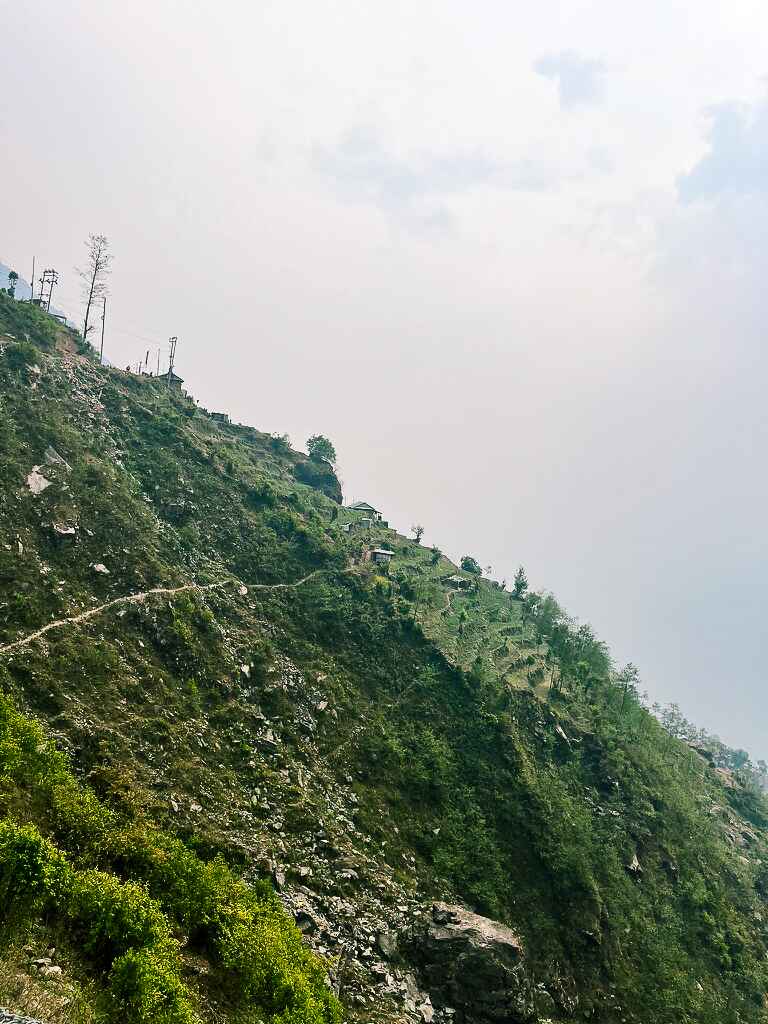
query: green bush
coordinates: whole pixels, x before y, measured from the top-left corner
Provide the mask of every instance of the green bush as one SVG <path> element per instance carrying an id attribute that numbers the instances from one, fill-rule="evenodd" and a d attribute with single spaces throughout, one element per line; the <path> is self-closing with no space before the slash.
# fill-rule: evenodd
<path id="1" fill-rule="evenodd" d="M 42 908 L 47 902 L 61 902 L 72 880 L 64 856 L 31 825 L 21 826 L 9 821 L 1 821 L 0 826 L 0 906 L 30 914 Z"/>
<path id="2" fill-rule="evenodd" d="M 5 360 L 7 365 L 10 369 L 15 371 L 30 365 L 34 365 L 37 361 L 39 357 L 38 352 L 33 345 L 25 341 L 10 344 L 5 352 Z"/>
<path id="3" fill-rule="evenodd" d="M 129 1020 L 141 1024 L 195 1024 L 199 1020 L 189 1004 L 182 984 L 173 965 L 169 963 L 167 958 L 153 949 L 131 950 L 115 960 L 110 973 L 110 987 L 116 1018 Z"/>
<path id="4" fill-rule="evenodd" d="M 77 867 L 34 825 L 0 820 L 0 916 L 16 907 L 28 915 L 55 908 L 82 939 L 82 949 L 96 964 L 112 964 L 109 976 L 114 1017 L 138 1024 L 189 1024 L 196 1019 L 180 975 L 179 946 L 172 933 L 179 928 L 220 967 L 229 1000 L 256 1009 L 268 1019 L 295 1024 L 334 1024 L 341 1018 L 338 1003 L 325 986 L 323 964 L 303 946 L 300 933 L 266 882 L 249 886 L 236 878 L 222 860 L 203 861 L 179 841 L 164 834 L 145 820 L 127 821 L 104 805 L 72 777 L 64 757 L 44 741 L 40 728 L 20 715 L 6 696 L 0 694 L 0 793 L 30 788 L 49 828 L 76 861 Z"/>

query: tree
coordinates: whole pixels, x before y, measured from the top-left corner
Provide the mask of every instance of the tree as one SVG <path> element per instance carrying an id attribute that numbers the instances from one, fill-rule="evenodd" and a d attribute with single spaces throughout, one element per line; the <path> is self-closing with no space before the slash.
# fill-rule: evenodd
<path id="1" fill-rule="evenodd" d="M 622 690 L 622 699 L 620 711 L 623 713 L 628 697 L 632 700 L 637 700 L 640 681 L 639 672 L 636 666 L 630 662 L 625 665 L 615 676 L 615 685 Z"/>
<path id="2" fill-rule="evenodd" d="M 416 524 L 411 527 L 411 531 L 414 535 L 415 541 L 419 545 L 424 532 L 424 528 L 421 524 Z"/>
<path id="3" fill-rule="evenodd" d="M 322 435 L 317 434 L 311 436 L 306 443 L 306 447 L 310 457 L 315 460 L 321 461 L 325 461 L 332 464 L 336 462 L 336 451 L 334 446 L 330 440 Z"/>
<path id="4" fill-rule="evenodd" d="M 286 433 L 281 434 L 273 433 L 271 436 L 271 445 L 274 450 L 280 452 L 285 452 L 289 450 L 291 445 L 291 441 L 289 435 Z"/>
<path id="5" fill-rule="evenodd" d="M 108 292 L 107 285 L 107 280 L 111 267 L 112 255 L 109 250 L 109 242 L 105 236 L 90 234 L 86 243 L 87 251 L 87 261 L 84 269 L 76 269 L 82 281 L 82 296 L 85 303 L 85 311 L 83 331 L 83 338 L 87 341 L 88 332 L 93 329 L 93 325 L 89 326 L 89 322 L 92 308 L 96 300 L 105 298 Z"/>
<path id="6" fill-rule="evenodd" d="M 15 298 L 15 291 L 18 280 L 18 273 L 12 270 L 8 274 L 8 286 L 7 291 L 9 295 L 13 298 Z"/>
<path id="7" fill-rule="evenodd" d="M 431 564 L 434 566 L 438 565 L 442 556 L 442 552 L 440 550 L 436 545 L 431 548 Z"/>
<path id="8" fill-rule="evenodd" d="M 478 561 L 470 555 L 464 555 L 461 560 L 460 565 L 461 569 L 475 575 L 481 576 L 483 571 Z"/>
<path id="9" fill-rule="evenodd" d="M 520 601 L 528 590 L 528 580 L 524 568 L 520 566 L 515 575 L 513 584 L 512 597 Z"/>

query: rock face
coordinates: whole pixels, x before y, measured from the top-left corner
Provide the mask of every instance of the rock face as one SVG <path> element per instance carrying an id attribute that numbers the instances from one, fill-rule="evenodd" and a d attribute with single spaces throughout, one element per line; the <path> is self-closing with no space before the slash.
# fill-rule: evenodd
<path id="1" fill-rule="evenodd" d="M 548 993 L 534 988 L 525 970 L 522 944 L 518 936 L 505 925 L 473 913 L 459 906 L 437 903 L 421 932 L 414 935 L 413 957 L 419 968 L 423 985 L 429 990 L 432 1001 L 441 1016 L 468 1024 L 504 1021 L 508 1024 L 524 1024 L 538 1020 L 540 1011 L 546 1013 L 553 1005 Z"/>
<path id="2" fill-rule="evenodd" d="M 337 503 L 341 504 L 343 497 L 341 487 L 337 477 L 331 465 L 324 461 L 310 458 L 298 460 L 294 470 L 295 479 L 303 483 L 316 488 Z"/>

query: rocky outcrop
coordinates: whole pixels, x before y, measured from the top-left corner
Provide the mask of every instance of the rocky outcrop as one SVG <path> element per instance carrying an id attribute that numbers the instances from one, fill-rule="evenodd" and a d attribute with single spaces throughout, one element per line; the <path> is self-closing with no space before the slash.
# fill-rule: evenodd
<path id="1" fill-rule="evenodd" d="M 500 923 L 473 913 L 460 906 L 436 903 L 421 930 L 413 934 L 411 954 L 439 1017 L 469 1024 L 504 1021 L 508 1024 L 528 1024 L 554 1013 L 554 1001 L 547 991 L 533 984 L 526 971 L 522 943 L 514 931 Z"/>
<path id="2" fill-rule="evenodd" d="M 303 459 L 299 456 L 294 469 L 294 475 L 298 481 L 321 491 L 328 497 L 339 504 L 341 504 L 343 497 L 340 483 L 331 465 L 325 461 L 311 458 Z"/>

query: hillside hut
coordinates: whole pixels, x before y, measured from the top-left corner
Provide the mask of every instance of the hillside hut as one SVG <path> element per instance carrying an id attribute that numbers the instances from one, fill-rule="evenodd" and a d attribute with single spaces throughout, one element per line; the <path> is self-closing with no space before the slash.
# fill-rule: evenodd
<path id="1" fill-rule="evenodd" d="M 360 501 L 348 506 L 348 511 L 358 514 L 363 518 L 369 519 L 376 523 L 382 520 L 382 514 L 371 505 L 366 502 Z"/>
<path id="2" fill-rule="evenodd" d="M 375 563 L 382 564 L 388 564 L 395 553 L 394 551 L 387 549 L 373 549 L 370 553 L 370 560 Z"/>
<path id="3" fill-rule="evenodd" d="M 474 581 L 466 577 L 456 574 L 444 578 L 443 582 L 452 589 L 457 590 L 469 590 L 473 589 Z"/>

